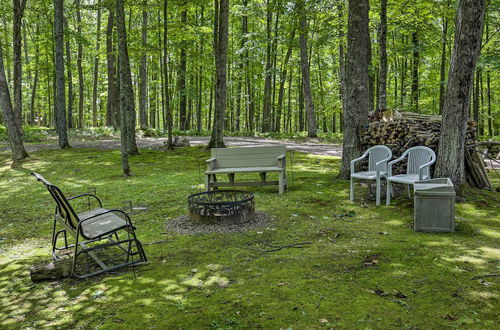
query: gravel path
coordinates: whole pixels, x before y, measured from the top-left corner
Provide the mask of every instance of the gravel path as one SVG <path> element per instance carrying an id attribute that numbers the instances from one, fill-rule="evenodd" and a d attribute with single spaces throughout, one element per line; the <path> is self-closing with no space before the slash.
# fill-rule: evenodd
<path id="1" fill-rule="evenodd" d="M 333 144 L 323 144 L 311 142 L 303 143 L 270 139 L 257 137 L 225 137 L 224 140 L 227 146 L 247 146 L 270 145 L 286 145 L 289 150 L 297 151 L 321 155 L 337 156 L 341 156 L 342 146 Z M 85 141 L 77 140 L 71 140 L 70 145 L 74 148 L 93 148 L 101 150 L 116 150 L 120 149 L 120 139 L 110 139 L 108 140 Z M 151 149 L 161 147 L 167 138 L 137 138 L 137 144 L 140 149 L 151 148 Z M 58 149 L 57 141 L 53 143 L 35 144 L 26 144 L 26 148 L 28 152 L 33 152 L 37 151 Z M 186 137 L 189 139 L 191 146 L 205 145 L 209 142 L 209 137 Z M 10 148 L 6 145 L 0 145 L 0 152 L 10 152 Z"/>
<path id="2" fill-rule="evenodd" d="M 274 220 L 274 218 L 262 212 L 256 212 L 255 216 L 252 220 L 245 223 L 232 225 L 228 224 L 199 224 L 192 221 L 189 215 L 182 215 L 171 220 L 166 221 L 166 226 L 167 232 L 171 232 L 183 235 L 191 235 L 211 233 L 226 233 L 226 234 L 249 230 L 270 225 Z"/>

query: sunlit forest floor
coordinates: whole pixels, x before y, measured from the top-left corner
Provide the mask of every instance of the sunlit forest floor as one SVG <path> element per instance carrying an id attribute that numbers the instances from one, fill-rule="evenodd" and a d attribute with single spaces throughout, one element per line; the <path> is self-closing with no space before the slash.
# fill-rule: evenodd
<path id="1" fill-rule="evenodd" d="M 340 166 L 340 158 L 297 153 L 288 155 L 290 188 L 286 195 L 278 195 L 276 187 L 249 188 L 255 195 L 257 209 L 273 216 L 276 220 L 268 226 L 243 233 L 227 234 L 180 235 L 166 232 L 165 223 L 187 212 L 187 196 L 202 190 L 202 172 L 209 154 L 196 146 L 169 152 L 145 150 L 139 156 L 129 157 L 134 176 L 126 179 L 121 176 L 119 152 L 86 149 L 54 150 L 32 153 L 31 159 L 15 170 L 10 168 L 10 154 L 0 152 L 0 327 L 13 329 L 49 327 L 72 328 L 332 328 L 492 328 L 500 322 L 500 276 L 483 276 L 500 273 L 500 193 L 469 189 L 457 206 L 458 232 L 442 234 L 412 232 L 413 202 L 403 197 L 394 200 L 391 207 L 376 207 L 367 187 L 357 186 L 355 203 L 348 201 L 349 182 L 334 179 Z M 123 207 L 123 201 L 132 200 L 135 204 L 148 206 L 148 211 L 131 217 L 151 263 L 136 268 L 136 276 L 128 269 L 85 280 L 66 279 L 61 281 L 33 284 L 29 276 L 29 266 L 50 261 L 50 242 L 54 205 L 44 187 L 28 174 L 32 171 L 39 172 L 69 195 L 87 191 L 87 187 L 95 187 L 106 208 Z M 263 240 L 282 245 L 299 242 L 312 242 L 308 247 L 270 252 L 258 252 L 247 250 L 263 248 Z M 500 182 L 493 174 L 494 185 L 499 186 Z"/>

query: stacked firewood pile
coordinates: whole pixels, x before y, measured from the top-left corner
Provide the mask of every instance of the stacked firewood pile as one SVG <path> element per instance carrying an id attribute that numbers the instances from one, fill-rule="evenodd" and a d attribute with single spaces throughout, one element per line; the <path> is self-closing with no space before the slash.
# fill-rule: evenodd
<path id="1" fill-rule="evenodd" d="M 386 145 L 392 150 L 394 159 L 401 156 L 404 151 L 414 146 L 426 146 L 432 149 L 437 153 L 441 124 L 441 116 L 435 115 L 425 115 L 407 112 L 394 112 L 379 118 L 373 115 L 369 116 L 369 123 L 365 131 L 362 139 L 366 148 L 376 145 Z M 488 177 L 484 163 L 481 156 L 476 149 L 476 124 L 473 120 L 468 120 L 467 126 L 465 160 L 466 172 L 466 177 L 469 184 L 479 188 L 491 188 L 491 184 Z M 393 169 L 394 174 L 404 173 L 407 170 L 405 161 L 394 164 Z"/>

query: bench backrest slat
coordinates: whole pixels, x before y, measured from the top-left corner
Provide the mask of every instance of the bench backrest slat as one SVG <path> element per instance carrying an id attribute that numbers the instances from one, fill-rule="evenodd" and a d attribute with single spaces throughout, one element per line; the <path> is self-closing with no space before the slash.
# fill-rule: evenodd
<path id="1" fill-rule="evenodd" d="M 236 168 L 257 167 L 278 166 L 279 164 L 277 158 L 278 157 L 286 154 L 286 146 L 267 146 L 263 147 L 249 147 L 227 148 L 211 148 L 211 154 L 212 158 L 216 158 L 216 168 Z"/>

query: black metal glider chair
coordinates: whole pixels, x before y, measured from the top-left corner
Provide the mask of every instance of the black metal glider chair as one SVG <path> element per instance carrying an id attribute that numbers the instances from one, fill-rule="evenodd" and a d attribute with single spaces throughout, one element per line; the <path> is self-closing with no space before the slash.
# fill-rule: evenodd
<path id="1" fill-rule="evenodd" d="M 71 268 L 71 277 L 84 278 L 120 268 L 146 262 L 147 258 L 140 242 L 136 237 L 135 229 L 129 217 L 124 211 L 116 209 L 104 209 L 99 198 L 94 193 L 86 193 L 66 198 L 60 189 L 46 180 L 40 174 L 31 173 L 37 180 L 43 183 L 53 198 L 56 204 L 54 219 L 52 241 L 52 255 L 54 260 L 58 260 L 57 251 L 73 248 L 74 253 Z M 83 197 L 94 198 L 100 207 L 91 209 L 88 201 L 88 211 L 77 214 L 69 201 L 77 199 Z M 77 274 L 77 263 L 82 254 L 86 254 L 97 263 L 100 269 Z M 103 249 L 117 247 L 123 259 L 112 265 L 107 264 L 108 260 L 104 261 L 98 255 Z M 64 238 L 64 247 L 58 247 L 57 243 L 60 233 Z M 76 243 L 68 245 L 67 232 L 74 237 Z M 127 236 L 120 239 L 118 234 Z M 63 229 L 58 230 L 61 225 Z"/>

